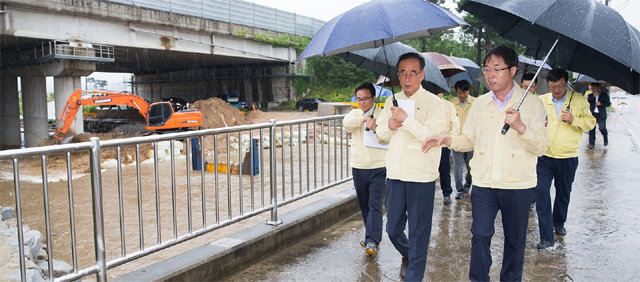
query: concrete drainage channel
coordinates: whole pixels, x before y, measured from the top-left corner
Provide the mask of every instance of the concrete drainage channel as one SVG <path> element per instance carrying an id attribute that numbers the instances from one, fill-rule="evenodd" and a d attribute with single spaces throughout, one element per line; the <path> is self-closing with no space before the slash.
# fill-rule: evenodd
<path id="1" fill-rule="evenodd" d="M 264 256 L 272 254 L 340 221 L 351 216 L 359 211 L 355 190 L 351 187 L 323 199 L 281 215 L 282 225 L 272 226 L 262 223 L 236 233 L 203 246 L 149 266 L 121 277 L 115 281 L 196 281 L 219 280 L 238 272 L 256 262 L 260 261 Z"/>

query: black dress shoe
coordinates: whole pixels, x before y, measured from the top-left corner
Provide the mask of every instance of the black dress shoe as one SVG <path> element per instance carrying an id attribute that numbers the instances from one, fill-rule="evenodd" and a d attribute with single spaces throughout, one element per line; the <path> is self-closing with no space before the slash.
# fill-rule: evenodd
<path id="1" fill-rule="evenodd" d="M 554 246 L 554 242 L 546 241 L 541 241 L 537 246 L 537 247 L 539 250 L 543 250 L 551 247 Z"/>
<path id="2" fill-rule="evenodd" d="M 565 236 L 567 233 L 566 229 L 562 226 L 557 226 L 559 227 L 554 227 L 555 231 L 555 233 L 561 236 Z"/>
<path id="3" fill-rule="evenodd" d="M 399 276 L 403 279 L 405 278 L 409 262 L 408 258 L 402 257 L 402 261 Z"/>
<path id="4" fill-rule="evenodd" d="M 604 146 L 607 146 L 608 144 L 608 140 L 605 139 L 604 142 Z"/>

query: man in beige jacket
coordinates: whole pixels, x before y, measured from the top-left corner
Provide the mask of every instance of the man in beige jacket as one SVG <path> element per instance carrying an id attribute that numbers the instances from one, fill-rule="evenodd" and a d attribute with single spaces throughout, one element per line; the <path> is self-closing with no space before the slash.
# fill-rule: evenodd
<path id="1" fill-rule="evenodd" d="M 402 256 L 402 262 L 399 275 L 407 281 L 422 281 L 425 271 L 432 221 L 435 187 L 435 180 L 439 177 L 438 169 L 441 151 L 439 147 L 424 155 L 420 150 L 420 146 L 426 138 L 435 135 L 445 134 L 444 105 L 441 99 L 422 88 L 421 83 L 425 74 L 425 60 L 419 53 L 407 53 L 400 57 L 397 64 L 399 80 L 403 90 L 395 95 L 398 106 L 393 105 L 394 97 L 388 98 L 377 124 L 377 136 L 384 143 L 389 143 L 389 150 L 386 156 L 387 180 L 387 191 L 385 203 L 387 214 L 386 230 L 392 243 Z M 408 224 L 408 239 L 404 232 Z"/>
<path id="2" fill-rule="evenodd" d="M 491 240 L 495 230 L 494 223 L 499 210 L 501 213 L 504 236 L 504 245 L 502 266 L 499 281 L 522 281 L 522 274 L 527 227 L 529 219 L 529 206 L 534 196 L 534 189 L 537 183 L 536 168 L 538 157 L 545 153 L 550 142 L 547 127 L 546 111 L 540 99 L 534 95 L 526 95 L 518 111 L 514 110 L 525 92 L 512 80 L 516 73 L 518 60 L 515 51 L 508 47 L 500 46 L 491 50 L 486 54 L 482 71 L 492 91 L 477 98 L 471 109 L 460 136 L 439 136 L 426 139 L 423 145 L 423 150 L 428 152 L 431 147 L 444 144 L 456 151 L 465 151 L 474 150 L 474 156 L 470 163 L 473 180 L 473 190 L 471 196 L 473 222 L 471 227 L 472 239 L 469 279 L 473 281 L 490 281 L 489 271 L 492 263 L 491 248 Z M 505 123 L 510 125 L 510 130 L 504 134 L 500 133 Z"/>
<path id="3" fill-rule="evenodd" d="M 356 99 L 359 109 L 353 109 L 344 119 L 344 127 L 351 135 L 351 161 L 353 180 L 365 226 L 365 237 L 360 243 L 365 249 L 365 253 L 373 256 L 377 255 L 377 247 L 382 238 L 382 201 L 386 178 L 385 157 L 386 149 L 365 146 L 365 135 L 369 133 L 369 138 L 375 138 L 376 124 L 376 119 L 383 110 L 375 106 L 375 89 L 372 83 L 366 82 L 356 88 L 355 93 Z"/>

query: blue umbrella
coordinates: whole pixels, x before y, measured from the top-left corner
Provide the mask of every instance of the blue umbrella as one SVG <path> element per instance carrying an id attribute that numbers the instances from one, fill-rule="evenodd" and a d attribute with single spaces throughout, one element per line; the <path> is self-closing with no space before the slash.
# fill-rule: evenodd
<path id="1" fill-rule="evenodd" d="M 477 79 L 481 73 L 481 69 L 476 63 L 471 60 L 467 58 L 463 58 L 452 56 L 450 57 L 463 66 L 467 71 L 455 75 L 450 78 L 452 86 L 456 83 L 461 80 L 467 80 L 471 84 L 478 83 Z"/>
<path id="2" fill-rule="evenodd" d="M 353 51 L 339 54 L 337 55 L 361 68 L 371 71 L 375 73 L 389 77 L 393 81 L 398 81 L 396 64 L 400 56 L 408 52 L 418 53 L 416 49 L 408 45 L 398 42 L 380 47 Z M 426 90 L 436 93 L 443 92 L 449 92 L 447 83 L 437 66 L 429 57 L 423 56 L 425 59 L 425 76 L 422 85 Z"/>
<path id="3" fill-rule="evenodd" d="M 328 22 L 316 33 L 303 52 L 299 60 L 315 56 L 326 56 L 354 50 L 379 47 L 394 42 L 417 37 L 430 36 L 441 31 L 463 25 L 467 23 L 449 11 L 435 4 L 422 0 L 374 0 L 358 6 L 334 18 Z"/>
<path id="4" fill-rule="evenodd" d="M 390 90 L 377 85 L 374 85 L 376 92 L 376 99 L 382 97 L 388 97 L 393 95 L 392 91 Z M 351 102 L 356 102 L 356 98 L 355 93 L 354 94 L 352 97 Z"/>

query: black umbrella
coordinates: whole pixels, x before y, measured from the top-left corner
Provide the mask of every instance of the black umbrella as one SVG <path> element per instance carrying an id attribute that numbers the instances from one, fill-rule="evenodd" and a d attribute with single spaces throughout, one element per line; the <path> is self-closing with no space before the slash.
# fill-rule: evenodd
<path id="1" fill-rule="evenodd" d="M 611 84 L 603 80 L 599 80 L 586 75 L 580 75 L 576 81 L 575 82 L 577 83 L 584 84 L 588 85 L 592 83 L 598 83 L 602 86 L 611 86 Z"/>
<path id="2" fill-rule="evenodd" d="M 536 53 L 544 54 L 551 50 L 551 46 L 558 39 L 557 47 L 551 54 L 549 61 L 550 65 L 567 69 L 605 80 L 631 93 L 640 94 L 640 32 L 629 24 L 614 10 L 594 0 L 469 0 L 461 7 L 495 29 L 498 34 L 508 39 L 516 41 L 528 47 L 527 54 L 532 55 Z"/>
<path id="3" fill-rule="evenodd" d="M 593 0 L 469 0 L 460 7 L 495 29 L 498 34 L 508 39 L 516 41 L 528 47 L 531 55 L 537 55 L 539 50 L 548 53 L 542 63 L 546 63 L 551 55 L 551 65 L 602 78 L 631 93 L 640 93 L 640 55 L 640 32 L 631 26 L 615 11 Z M 516 108 L 518 110 L 521 102 L 527 94 L 528 89 Z M 503 135 L 510 127 L 505 124 Z"/>
<path id="4" fill-rule="evenodd" d="M 359 67 L 387 77 L 394 81 L 398 81 L 396 64 L 401 55 L 411 52 L 418 53 L 416 49 L 408 45 L 398 42 L 379 47 L 353 51 L 338 54 L 338 56 L 354 64 Z M 435 93 L 439 93 L 444 91 L 448 92 L 447 82 L 443 76 L 435 63 L 423 55 L 425 59 L 425 76 L 421 86 L 427 90 Z"/>

